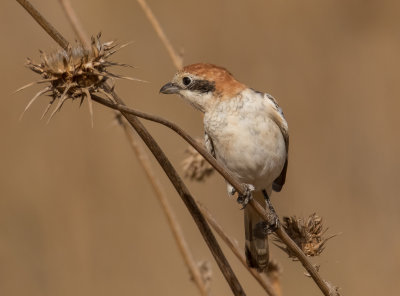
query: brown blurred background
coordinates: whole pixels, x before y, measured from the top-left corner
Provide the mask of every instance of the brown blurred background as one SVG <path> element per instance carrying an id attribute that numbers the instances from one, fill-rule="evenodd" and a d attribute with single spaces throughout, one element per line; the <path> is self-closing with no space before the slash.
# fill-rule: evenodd
<path id="1" fill-rule="evenodd" d="M 258 90 L 268 91 L 277 98 L 289 121 L 291 140 L 289 170 L 286 188 L 272 199 L 280 215 L 306 215 L 316 212 L 324 218 L 332 233 L 344 232 L 329 242 L 324 253 L 314 261 L 320 265 L 323 277 L 340 286 L 344 295 L 398 295 L 398 278 L 400 270 L 400 201 L 398 197 L 400 100 L 399 68 L 400 38 L 400 1 L 320 1 L 316 0 L 296 1 L 162 1 L 148 0 L 176 48 L 184 50 L 184 64 L 202 61 L 210 62 L 227 67 L 241 81 Z M 24 67 L 25 57 L 39 58 L 38 49 L 51 50 L 58 47 L 15 1 L 0 1 L 1 65 L 0 83 L 3 94 L 0 103 L 1 163 L 0 180 L 0 295 L 197 295 L 159 205 L 120 128 L 113 124 L 113 112 L 95 104 L 95 127 L 91 128 L 86 102 L 80 110 L 77 103 L 68 102 L 49 125 L 39 120 L 48 98 L 41 98 L 19 122 L 19 116 L 28 101 L 39 88 L 34 87 L 13 95 L 13 90 L 39 77 Z M 137 66 L 134 70 L 118 69 L 114 71 L 151 81 L 147 84 L 119 81 L 116 89 L 130 106 L 162 116 L 176 122 L 194 136 L 202 136 L 201 115 L 177 97 L 158 95 L 159 87 L 171 78 L 175 70 L 165 50 L 136 1 L 72 1 L 87 31 L 93 34 L 103 31 L 103 40 L 116 39 L 122 42 L 133 40 L 134 44 L 117 54 L 114 60 Z M 204 184 L 188 182 L 190 189 L 214 214 L 231 235 L 243 246 L 242 214 L 235 202 L 226 197 L 224 181 L 215 175 Z M 211 260 L 213 269 L 212 295 L 231 295 L 229 290 L 184 206 L 158 166 L 154 163 L 197 260 Z M 284 295 L 321 295 L 312 281 L 304 276 L 301 265 L 290 261 L 278 248 L 272 247 L 272 255 L 282 263 L 284 270 L 282 283 Z M 166 128 L 145 122 L 175 165 L 179 167 L 186 144 Z M 36 1 L 32 3 L 70 40 L 75 39 L 58 1 Z M 262 295 L 263 291 L 225 247 L 226 254 L 248 295 Z"/>

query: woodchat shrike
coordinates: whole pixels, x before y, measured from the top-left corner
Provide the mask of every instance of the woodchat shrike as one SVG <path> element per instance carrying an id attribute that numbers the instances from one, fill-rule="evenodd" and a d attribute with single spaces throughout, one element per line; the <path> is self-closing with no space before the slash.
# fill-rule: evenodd
<path id="1" fill-rule="evenodd" d="M 289 141 L 288 126 L 281 109 L 271 95 L 253 90 L 237 80 L 226 69 L 210 64 L 199 63 L 186 66 L 175 74 L 172 80 L 161 88 L 160 92 L 166 94 L 178 94 L 197 109 L 204 113 L 205 144 L 209 152 L 229 170 L 232 175 L 245 184 L 252 192 L 247 196 L 239 196 L 238 201 L 244 205 L 252 198 L 275 214 L 269 198 L 273 190 L 280 192 L 285 182 L 288 160 L 288 147 Z M 267 267 L 269 258 L 268 242 L 267 240 L 268 226 L 255 210 L 250 207 L 244 207 L 245 235 L 245 251 L 248 265 L 261 272 Z M 228 183 L 228 193 L 234 195 L 235 191 Z"/>

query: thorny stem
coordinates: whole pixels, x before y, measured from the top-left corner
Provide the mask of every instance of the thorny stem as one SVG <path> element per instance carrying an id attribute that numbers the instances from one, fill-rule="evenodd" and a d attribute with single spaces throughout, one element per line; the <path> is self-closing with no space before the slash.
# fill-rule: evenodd
<path id="1" fill-rule="evenodd" d="M 324 281 L 318 272 L 312 264 L 308 259 L 304 253 L 298 246 L 289 236 L 286 232 L 280 224 L 275 233 L 280 239 L 296 256 L 310 275 L 321 290 L 326 296 L 334 296 L 339 295 L 332 286 L 328 285 L 326 281 Z M 268 222 L 268 215 L 262 206 L 258 203 L 253 200 L 251 200 L 250 204 L 259 214 L 262 217 Z"/>
<path id="2" fill-rule="evenodd" d="M 241 194 L 244 192 L 243 185 L 228 173 L 218 161 L 214 158 L 187 133 L 175 124 L 165 119 L 158 116 L 152 115 L 118 104 L 113 103 L 108 100 L 96 95 L 92 95 L 93 100 L 108 107 L 140 117 L 144 119 L 159 123 L 173 130 L 178 134 L 201 154 L 225 179 L 228 182 Z M 296 244 L 287 234 L 281 226 L 279 226 L 275 233 L 287 246 L 296 256 L 314 280 L 323 293 L 327 296 L 335 295 L 336 294 L 326 283 L 315 268 L 302 251 Z M 252 206 L 259 214 L 262 217 L 267 221 L 269 220 L 268 214 L 263 207 L 254 200 L 251 200 L 248 206 Z"/>
<path id="3" fill-rule="evenodd" d="M 234 295 L 246 295 L 237 278 L 229 264 L 209 226 L 197 206 L 191 194 L 182 180 L 177 173 L 175 169 L 157 143 L 136 116 L 120 110 L 121 113 L 136 131 L 151 151 L 167 175 L 185 204 L 193 218 L 218 265 L 229 285 Z M 68 42 L 52 27 L 28 1 L 17 0 L 31 15 L 36 21 L 40 23 L 53 39 L 61 46 L 65 49 L 69 46 Z M 118 95 L 108 87 L 108 91 L 111 92 L 114 99 L 119 105 L 124 106 L 124 102 L 120 99 Z M 57 38 L 58 34 L 61 38 Z"/>
<path id="4" fill-rule="evenodd" d="M 118 112 L 119 117 L 118 120 L 121 126 L 124 131 L 129 143 L 145 173 L 159 201 L 164 212 L 179 250 L 188 268 L 190 273 L 202 296 L 206 296 L 209 294 L 199 269 L 194 259 L 183 233 L 172 207 L 169 202 L 160 182 L 153 170 L 148 156 L 142 145 L 134 138 L 133 131 L 121 117 L 120 113 Z M 87 49 L 90 49 L 90 40 L 79 20 L 69 0 L 59 0 L 68 18 L 75 33 L 79 38 L 82 44 L 84 44 Z M 90 94 L 88 94 L 88 99 L 90 98 Z"/>
<path id="5" fill-rule="evenodd" d="M 161 149 L 142 124 L 135 116 L 139 116 L 136 111 L 128 108 L 123 104 L 121 100 L 114 104 L 100 97 L 92 95 L 93 99 L 102 104 L 120 111 L 128 121 L 135 129 L 152 152 L 168 176 L 188 208 L 200 230 L 206 242 L 235 295 L 245 295 L 244 292 L 221 250 L 210 229 L 195 203 L 190 193 Z M 337 295 L 320 276 L 318 272 L 297 245 L 287 234 L 281 226 L 276 231 L 277 235 L 297 257 L 314 280 L 325 296 Z M 66 40 L 51 24 L 47 22 L 33 6 L 26 0 L 15 0 L 20 3 L 43 28 L 62 48 L 67 49 L 69 44 Z M 209 157 L 205 157 L 207 151 L 203 155 L 201 147 L 194 142 L 192 143 L 186 139 L 192 138 L 187 135 L 184 139 L 209 161 L 226 180 L 240 193 L 244 193 L 244 187 L 224 170 L 220 171 L 214 166 Z M 249 204 L 268 222 L 268 213 L 256 202 L 252 199 Z M 151 115 L 147 118 L 142 118 L 150 120 Z M 114 96 L 115 100 L 118 97 Z M 163 122 L 155 121 L 161 123 Z"/>
<path id="6" fill-rule="evenodd" d="M 85 31 L 70 2 L 70 0 L 59 0 L 60 3 L 63 8 L 66 15 L 75 33 L 78 37 L 83 46 L 87 49 L 91 49 L 91 45 L 89 37 Z"/>
<path id="7" fill-rule="evenodd" d="M 135 138 L 132 133 L 132 130 L 123 119 L 118 119 L 123 129 L 131 147 L 136 155 L 146 175 L 149 180 L 166 216 L 176 242 L 185 262 L 188 267 L 193 278 L 202 295 L 204 296 L 208 295 L 207 289 L 203 280 L 201 274 L 188 245 L 183 234 L 182 230 L 176 217 L 172 207 L 169 202 L 159 180 L 154 173 L 147 154 L 143 147 Z"/>
<path id="8" fill-rule="evenodd" d="M 120 111 L 121 113 L 133 127 L 153 154 L 161 166 L 185 204 L 193 218 L 212 253 L 220 269 L 228 283 L 234 295 L 246 295 L 237 278 L 230 266 L 217 241 L 206 221 L 199 209 L 193 197 L 182 180 L 177 173 L 175 169 L 157 143 L 147 130 L 135 115 L 128 113 L 124 111 Z M 110 89 L 107 90 L 111 92 L 114 99 L 119 105 L 123 105 L 123 102 L 115 92 Z"/>
<path id="9" fill-rule="evenodd" d="M 175 131 L 182 137 L 204 157 L 236 190 L 239 194 L 244 194 L 246 188 L 234 178 L 202 147 L 178 126 L 159 117 L 155 118 L 157 116 L 149 115 L 157 122 L 167 126 Z M 280 224 L 279 227 L 275 232 L 278 237 L 293 251 L 321 290 L 326 296 L 331 295 L 336 295 L 337 293 L 325 282 L 311 263 L 302 251 L 296 244 L 287 234 Z M 166 48 L 175 67 L 179 70 L 183 66 L 182 62 L 182 58 L 178 55 L 169 41 L 161 26 L 149 7 L 146 2 L 146 0 L 137 0 L 141 6 L 153 27 Z M 250 204 L 267 222 L 269 219 L 267 212 L 255 201 L 251 199 Z M 141 117 L 145 119 L 151 120 L 153 119 Z M 141 114 L 144 115 L 150 116 L 147 114 Z"/>
<path id="10" fill-rule="evenodd" d="M 202 146 L 186 132 L 176 124 L 158 116 L 145 113 L 128 107 L 124 105 L 116 104 L 108 100 L 94 94 L 92 94 L 92 98 L 97 102 L 119 111 L 126 111 L 126 112 L 147 120 L 159 123 L 173 130 L 198 151 L 219 173 L 236 189 L 238 193 L 243 194 L 245 193 L 245 189 L 242 183 L 238 181 Z"/>
<path id="11" fill-rule="evenodd" d="M 206 207 L 201 203 L 197 201 L 198 206 L 208 222 L 216 232 L 228 246 L 246 269 L 247 269 L 263 288 L 267 293 L 268 295 L 273 296 L 277 296 L 270 282 L 267 278 L 263 278 L 260 273 L 258 273 L 255 269 L 251 268 L 247 265 L 245 256 L 244 256 L 242 251 L 238 248 L 237 244 L 233 240 L 233 239 L 229 237 L 212 215 Z"/>

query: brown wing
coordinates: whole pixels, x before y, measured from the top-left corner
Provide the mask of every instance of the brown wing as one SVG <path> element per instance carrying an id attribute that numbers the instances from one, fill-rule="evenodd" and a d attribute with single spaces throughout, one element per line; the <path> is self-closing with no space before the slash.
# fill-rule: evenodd
<path id="1" fill-rule="evenodd" d="M 289 141 L 289 137 L 287 125 L 282 109 L 279 106 L 275 99 L 271 95 L 267 94 L 266 93 L 266 97 L 273 103 L 277 112 L 273 119 L 280 129 L 284 138 L 286 149 L 286 160 L 283 168 L 280 175 L 275 180 L 273 183 L 273 190 L 277 192 L 280 192 L 282 188 L 285 183 L 288 164 L 288 155 Z"/>
<path id="2" fill-rule="evenodd" d="M 286 178 L 286 174 L 288 165 L 288 152 L 289 142 L 289 138 L 288 134 L 286 138 L 285 136 L 286 152 L 286 160 L 283 168 L 280 175 L 275 180 L 273 183 L 273 190 L 277 192 L 280 192 L 282 188 L 285 183 Z"/>
<path id="3" fill-rule="evenodd" d="M 213 143 L 212 140 L 209 135 L 205 132 L 204 136 L 204 140 L 205 146 L 208 152 L 215 158 L 216 158 L 216 156 Z"/>

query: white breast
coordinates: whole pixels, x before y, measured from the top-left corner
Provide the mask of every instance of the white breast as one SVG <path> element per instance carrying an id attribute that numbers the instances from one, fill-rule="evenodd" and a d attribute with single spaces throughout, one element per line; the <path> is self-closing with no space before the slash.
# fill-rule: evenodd
<path id="1" fill-rule="evenodd" d="M 273 112 L 277 112 L 272 103 L 265 96 L 250 89 L 246 89 L 238 97 L 228 100 L 218 102 L 210 112 L 205 113 L 204 121 L 206 133 L 211 137 L 214 146 L 216 157 L 242 182 L 254 185 L 259 190 L 264 189 L 268 189 L 281 172 L 286 159 L 286 151 L 285 142 L 280 129 L 273 119 Z"/>

